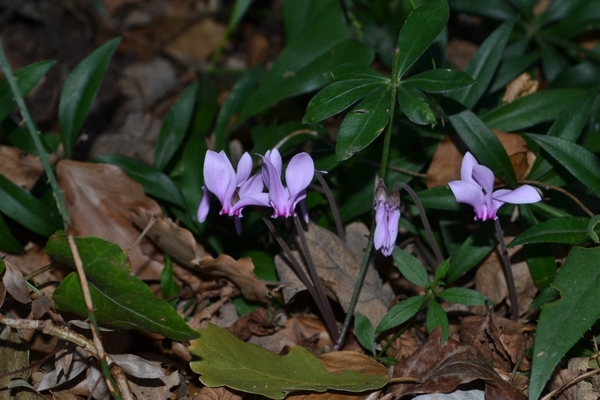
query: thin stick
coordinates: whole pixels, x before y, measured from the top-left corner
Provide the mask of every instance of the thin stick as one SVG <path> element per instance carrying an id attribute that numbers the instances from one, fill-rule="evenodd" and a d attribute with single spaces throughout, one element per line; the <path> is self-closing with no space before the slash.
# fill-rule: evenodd
<path id="1" fill-rule="evenodd" d="M 303 228 L 297 215 L 293 219 L 300 241 L 301 246 L 307 266 L 317 293 L 320 297 L 322 303 L 324 307 L 324 317 L 333 342 L 336 343 L 339 337 L 338 330 L 333 310 L 326 294 L 322 283 L 319 277 L 307 243 Z"/>
<path id="2" fill-rule="evenodd" d="M 323 192 L 326 196 L 330 206 L 335 223 L 336 228 L 338 235 L 343 242 L 346 242 L 345 234 L 341 220 L 338 208 L 332 193 L 327 183 L 321 174 L 316 170 L 315 175 L 317 179 L 323 188 Z"/>
<path id="3" fill-rule="evenodd" d="M 421 220 L 425 229 L 431 246 L 435 255 L 438 265 L 442 263 L 444 259 L 442 255 L 436 240 L 435 239 L 430 225 L 426 214 L 421 202 L 417 195 L 411 187 L 406 184 L 402 182 L 398 182 L 395 186 L 399 186 L 406 190 L 412 198 L 416 205 L 419 210 Z"/>
<path id="4" fill-rule="evenodd" d="M 494 223 L 498 239 L 501 252 L 503 259 L 504 268 L 511 301 L 512 315 L 512 320 L 518 320 L 520 314 L 519 309 L 518 298 L 514 279 L 511 266 L 510 258 L 509 258 L 504 238 L 503 232 L 501 228 L 499 220 L 495 218 Z"/>
<path id="5" fill-rule="evenodd" d="M 575 196 L 566 190 L 562 188 L 552 185 L 547 184 L 542 182 L 529 180 L 522 180 L 517 183 L 522 183 L 529 184 L 544 188 L 544 189 L 548 190 L 548 189 L 560 192 L 561 193 L 568 197 L 572 200 L 587 214 L 592 218 L 595 214 L 590 210 Z"/>
<path id="6" fill-rule="evenodd" d="M 571 386 L 581 381 L 589 378 L 595 375 L 600 374 L 600 369 L 596 369 L 579 376 L 571 381 L 564 384 L 560 387 L 554 390 L 542 398 L 541 400 L 550 400 L 556 395 L 562 392 Z"/>

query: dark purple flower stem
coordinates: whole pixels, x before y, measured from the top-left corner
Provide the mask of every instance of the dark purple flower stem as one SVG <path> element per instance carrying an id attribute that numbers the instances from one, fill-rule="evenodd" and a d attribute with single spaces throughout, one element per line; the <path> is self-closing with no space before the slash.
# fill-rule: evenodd
<path id="1" fill-rule="evenodd" d="M 495 219 L 494 223 L 499 243 L 500 249 L 502 254 L 505 273 L 511 301 L 512 314 L 511 317 L 514 320 L 518 320 L 520 315 L 518 300 L 514 278 L 512 271 L 511 264 L 504 239 L 504 235 L 502 229 L 500 225 L 499 219 Z"/>
<path id="2" fill-rule="evenodd" d="M 338 235 L 343 242 L 346 242 L 345 234 L 337 206 L 335 200 L 331 191 L 327 183 L 321 174 L 316 170 L 315 175 L 323 189 L 323 191 L 330 205 L 336 228 Z"/>
<path id="3" fill-rule="evenodd" d="M 438 245 L 435 239 L 430 225 L 426 214 L 421 202 L 417 195 L 411 187 L 405 183 L 401 182 L 397 182 L 394 187 L 399 186 L 406 190 L 409 194 L 415 203 L 419 211 L 420 217 L 424 227 L 431 246 L 437 261 L 438 265 L 442 263 L 444 259 L 442 255 Z"/>

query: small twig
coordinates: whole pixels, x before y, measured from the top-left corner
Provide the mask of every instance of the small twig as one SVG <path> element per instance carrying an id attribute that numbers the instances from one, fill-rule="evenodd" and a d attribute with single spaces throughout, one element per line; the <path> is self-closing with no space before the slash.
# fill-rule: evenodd
<path id="1" fill-rule="evenodd" d="M 300 240 L 301 248 L 304 254 L 304 257 L 316 291 L 319 296 L 324 307 L 325 314 L 323 316 L 331 336 L 333 343 L 337 342 L 338 336 L 338 329 L 332 308 L 321 281 L 308 246 L 302 225 L 298 216 L 292 217 Z"/>
<path id="2" fill-rule="evenodd" d="M 494 223 L 498 239 L 501 252 L 503 259 L 504 268 L 511 301 L 512 315 L 512 320 L 518 320 L 520 315 L 518 300 L 515 283 L 512 271 L 511 264 L 504 239 L 503 232 L 498 219 L 494 219 Z"/>
<path id="3" fill-rule="evenodd" d="M 346 242 L 345 234 L 338 209 L 335 200 L 331 191 L 327 183 L 321 174 L 316 170 L 315 175 L 317 179 L 321 185 L 324 193 L 330 205 L 335 223 L 336 228 L 338 235 L 343 242 Z"/>
<path id="4" fill-rule="evenodd" d="M 521 180 L 517 182 L 520 183 L 529 184 L 533 185 L 544 188 L 544 189 L 548 190 L 548 189 L 560 192 L 561 193 L 568 197 L 572 200 L 587 214 L 592 218 L 595 214 L 590 210 L 575 196 L 566 190 L 562 188 L 552 185 L 537 181 L 527 180 Z"/>
<path id="5" fill-rule="evenodd" d="M 152 215 L 146 226 L 135 241 L 134 242 L 127 251 L 128 252 L 136 246 L 144 237 L 152 227 L 155 223 L 157 221 L 157 217 L 154 215 Z"/>
<path id="6" fill-rule="evenodd" d="M 388 165 L 386 169 L 396 171 L 401 173 L 407 175 L 420 178 L 427 178 L 427 174 L 417 172 L 399 167 Z M 358 157 L 357 158 L 360 162 L 378 167 L 381 167 L 381 163 L 376 162 Z"/>
<path id="7" fill-rule="evenodd" d="M 301 129 L 290 133 L 280 140 L 274 147 L 275 148 L 280 149 L 287 141 L 296 136 L 303 134 L 307 134 L 313 136 L 318 136 L 318 132 L 314 130 L 308 129 Z"/>
<path id="8" fill-rule="evenodd" d="M 571 381 L 564 384 L 560 387 L 554 390 L 542 398 L 541 400 L 550 400 L 556 395 L 562 392 L 571 386 L 581 381 L 589 378 L 595 375 L 600 374 L 600 368 L 591 371 L 579 376 Z"/>

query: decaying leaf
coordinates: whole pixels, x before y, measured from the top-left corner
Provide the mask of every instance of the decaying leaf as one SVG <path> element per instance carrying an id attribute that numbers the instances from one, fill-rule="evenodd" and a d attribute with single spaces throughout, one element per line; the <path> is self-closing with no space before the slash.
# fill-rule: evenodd
<path id="1" fill-rule="evenodd" d="M 585 373 L 596 369 L 600 366 L 597 359 L 591 358 L 573 358 L 568 361 L 568 365 L 567 369 L 557 370 L 553 375 L 548 384 L 548 389 L 553 390 L 564 388 L 562 392 L 557 393 L 556 400 L 597 400 L 600 396 L 600 374 L 595 374 L 590 377 L 575 384 L 568 385 Z"/>
<path id="2" fill-rule="evenodd" d="M 537 80 L 533 80 L 528 72 L 524 72 L 508 84 L 505 91 L 502 101 L 510 103 L 516 99 L 522 97 L 532 94 L 536 92 L 539 85 L 539 83 Z"/>
<path id="3" fill-rule="evenodd" d="M 153 215 L 158 218 L 146 235 L 157 245 L 183 265 L 192 268 L 216 278 L 223 278 L 231 280 L 240 290 L 246 299 L 255 301 L 268 302 L 269 298 L 269 291 L 264 282 L 258 279 L 254 274 L 254 265 L 250 257 L 246 257 L 236 260 L 225 254 L 219 255 L 216 259 L 206 254 L 204 250 L 195 240 L 191 232 L 178 226 L 158 213 L 154 214 L 143 208 L 136 208 L 131 210 L 131 221 L 142 230 L 146 227 Z"/>
<path id="4" fill-rule="evenodd" d="M 394 377 L 402 377 L 409 376 L 419 379 L 422 383 L 404 383 L 395 385 L 390 389 L 398 398 L 407 394 L 448 393 L 454 391 L 459 385 L 471 382 L 475 380 L 483 380 L 486 384 L 486 399 L 525 400 L 526 396 L 501 378 L 474 347 L 461 343 L 449 338 L 444 344 L 440 344 L 442 331 L 438 326 L 421 347 L 410 356 L 394 367 Z"/>
<path id="5" fill-rule="evenodd" d="M 18 378 L 27 379 L 31 371 L 26 368 L 29 364 L 29 346 L 27 341 L 21 338 L 17 330 L 4 325 L 0 325 L 0 372 L 3 376 L 0 379 L 0 398 L 5 399 L 11 399 L 10 392 L 8 387 L 12 379 Z M 23 369 L 22 372 L 11 374 L 9 373 Z"/>
<path id="6" fill-rule="evenodd" d="M 19 302 L 25 304 L 31 302 L 31 298 L 29 294 L 29 290 L 22 274 L 20 270 L 7 260 L 3 261 L 5 268 L 4 274 L 2 278 L 2 282 L 7 292 L 12 295 L 13 298 Z"/>
<path id="7" fill-rule="evenodd" d="M 200 391 L 194 398 L 194 400 L 241 400 L 242 396 L 234 393 L 225 387 L 221 387 L 213 388 L 204 386 Z"/>
<path id="8" fill-rule="evenodd" d="M 68 160 L 58 162 L 57 173 L 57 178 L 64 195 L 68 211 L 73 222 L 73 228 L 78 236 L 94 236 L 106 239 L 118 245 L 123 249 L 127 249 L 131 247 L 141 233 L 131 222 L 129 218 L 130 210 L 139 207 L 149 211 L 153 214 L 160 214 L 160 207 L 155 201 L 146 196 L 141 185 L 130 178 L 118 167 L 106 164 L 86 163 Z M 146 239 L 142 239 L 139 245 L 132 248 L 128 254 L 131 265 L 132 272 L 141 279 L 160 279 L 160 274 L 163 268 L 162 254 Z"/>
<path id="9" fill-rule="evenodd" d="M 346 229 L 346 243 L 330 231 L 311 223 L 305 233 L 307 242 L 319 275 L 324 285 L 337 299 L 346 312 L 347 310 L 360 267 L 367 242 L 368 230 L 364 224 L 356 223 L 350 224 Z M 372 322 L 376 325 L 386 313 L 394 295 L 389 285 L 383 284 L 375 269 L 371 267 L 368 270 L 357 305 L 356 311 L 368 315 Z M 304 286 L 284 257 L 278 255 L 275 260 L 279 278 L 287 284 L 283 289 L 284 302 L 288 302 L 300 291 L 305 290 Z M 298 249 L 297 237 L 292 244 L 292 250 L 301 265 L 305 266 L 304 260 Z"/>
<path id="10" fill-rule="evenodd" d="M 28 191 L 32 188 L 44 171 L 43 166 L 39 158 L 22 150 L 15 147 L 4 146 L 0 146 L 0 158 L 2 161 L 0 164 L 0 175 L 4 176 L 17 185 Z"/>
<path id="11" fill-rule="evenodd" d="M 246 341 L 253 335 L 260 336 L 267 336 L 272 334 L 275 332 L 276 328 L 273 323 L 267 312 L 264 308 L 260 308 L 238 319 L 230 326 L 227 329 L 240 339 Z"/>
<path id="12" fill-rule="evenodd" d="M 439 145 L 428 169 L 426 183 L 429 188 L 446 185 L 448 182 L 460 179 L 460 169 L 464 152 L 467 150 L 457 137 L 446 136 Z M 523 179 L 527 174 L 531 168 L 535 159 L 535 155 L 528 148 L 524 139 L 519 135 L 496 130 L 492 130 L 504 147 L 510 159 L 518 179 Z"/>

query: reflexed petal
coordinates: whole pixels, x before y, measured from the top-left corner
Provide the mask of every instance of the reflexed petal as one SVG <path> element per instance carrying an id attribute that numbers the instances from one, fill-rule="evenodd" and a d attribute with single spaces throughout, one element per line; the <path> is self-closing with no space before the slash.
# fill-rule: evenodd
<path id="1" fill-rule="evenodd" d="M 464 157 L 461 166 L 461 180 L 468 182 L 475 183 L 472 176 L 474 166 L 479 165 L 477 161 L 471 153 L 467 152 Z"/>
<path id="2" fill-rule="evenodd" d="M 510 190 L 504 189 L 494 192 L 492 196 L 494 200 L 501 201 L 506 203 L 517 204 L 528 204 L 537 202 L 542 200 L 540 195 L 538 191 L 531 186 L 527 185 L 523 185 L 514 190 Z"/>
<path id="3" fill-rule="evenodd" d="M 202 223 L 205 221 L 209 211 L 210 205 L 210 200 L 209 193 L 208 189 L 204 186 L 203 187 L 203 193 L 201 201 L 199 205 L 198 211 L 197 214 L 197 218 L 200 223 Z"/>
<path id="4" fill-rule="evenodd" d="M 236 177 L 237 175 L 237 185 L 239 186 L 245 182 L 249 177 L 252 170 L 252 160 L 250 155 L 246 151 L 242 156 L 238 163 Z"/>
<path id="5" fill-rule="evenodd" d="M 274 150 L 267 151 L 266 155 L 265 156 L 271 163 L 275 169 L 279 178 L 282 174 L 282 158 L 277 148 L 272 149 Z"/>
<path id="6" fill-rule="evenodd" d="M 270 180 L 267 185 L 269 189 L 268 197 L 274 210 L 273 218 L 281 216 L 288 217 L 288 204 L 289 196 L 287 190 L 284 188 L 280 178 L 272 163 L 266 158 L 264 158 L 263 171 L 266 170 L 266 174 Z"/>
<path id="7" fill-rule="evenodd" d="M 242 217 L 242 211 L 245 206 L 253 205 L 258 206 L 270 206 L 269 197 L 268 193 L 254 193 L 246 196 L 242 198 L 232 206 L 232 214 L 239 217 Z"/>
<path id="8" fill-rule="evenodd" d="M 494 175 L 492 171 L 488 168 L 482 165 L 477 165 L 473 167 L 473 177 L 476 183 L 480 185 L 484 190 L 486 195 L 491 196 L 493 189 L 494 179 Z"/>
<path id="9" fill-rule="evenodd" d="M 230 162 L 227 158 L 224 152 L 218 153 L 211 150 L 207 150 L 203 169 L 204 181 L 206 188 L 218 197 L 224 209 L 229 207 L 231 199 L 236 187 L 236 175 Z"/>
<path id="10" fill-rule="evenodd" d="M 308 154 L 303 152 L 296 155 L 291 159 L 286 170 L 286 182 L 290 198 L 292 202 L 295 202 L 298 195 L 308 187 L 314 176 L 314 162 Z"/>
<path id="11" fill-rule="evenodd" d="M 299 203 L 300 211 L 301 216 L 302 214 L 303 219 L 307 225 L 309 222 L 309 215 L 308 210 L 306 204 L 306 202 L 302 201 L 300 201 Z"/>
<path id="12" fill-rule="evenodd" d="M 454 181 L 448 183 L 448 184 L 454 195 L 457 201 L 457 202 L 464 203 L 471 205 L 475 210 L 478 215 L 485 209 L 484 195 L 480 186 L 474 183 L 467 182 L 461 181 Z"/>
<path id="13" fill-rule="evenodd" d="M 257 193 L 262 193 L 264 186 L 261 171 L 244 182 L 239 189 L 238 194 L 240 198 L 244 198 L 250 194 Z"/>

